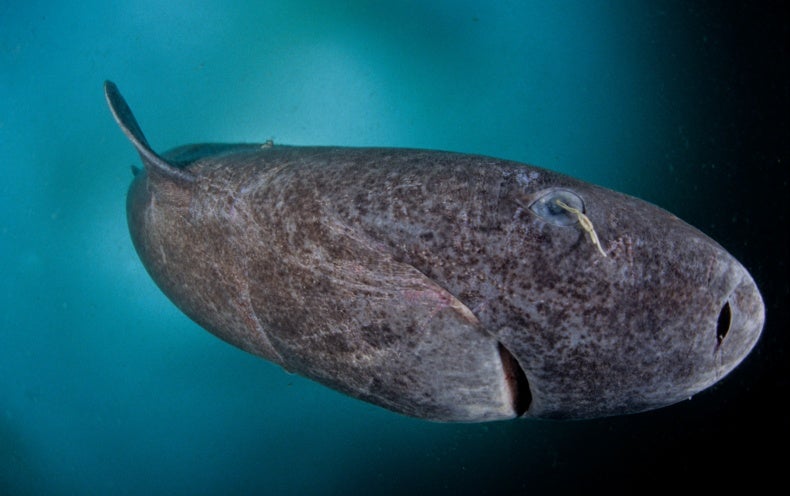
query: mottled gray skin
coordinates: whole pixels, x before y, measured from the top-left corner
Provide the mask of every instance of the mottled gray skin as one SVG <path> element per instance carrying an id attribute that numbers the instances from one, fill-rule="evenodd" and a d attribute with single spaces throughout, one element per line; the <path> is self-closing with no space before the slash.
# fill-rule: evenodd
<path id="1" fill-rule="evenodd" d="M 667 212 L 643 201 L 542 169 L 488 157 L 423 150 L 262 145 L 196 145 L 180 147 L 159 157 L 151 150 L 116 87 L 108 82 L 104 88 L 115 117 L 142 156 L 145 168 L 136 175 L 128 194 L 128 219 L 133 242 L 148 272 L 167 296 L 193 320 L 226 341 L 337 390 L 403 414 L 438 421 L 483 421 L 516 417 L 583 418 L 639 412 L 684 400 L 722 378 L 748 354 L 760 335 L 764 319 L 763 301 L 749 273 L 718 244 Z M 601 241 L 604 257 L 576 221 L 564 227 L 552 224 L 529 208 L 534 201 L 559 189 L 577 194 Z"/>

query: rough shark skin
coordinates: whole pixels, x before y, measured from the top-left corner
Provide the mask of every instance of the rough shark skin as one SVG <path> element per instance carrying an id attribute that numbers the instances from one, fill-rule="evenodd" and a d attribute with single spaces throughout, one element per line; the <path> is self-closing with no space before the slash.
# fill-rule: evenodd
<path id="1" fill-rule="evenodd" d="M 347 394 L 403 414 L 430 420 L 472 422 L 523 417 L 574 419 L 634 413 L 682 401 L 718 381 L 742 361 L 758 340 L 764 321 L 764 304 L 750 274 L 716 242 L 667 212 L 646 202 L 539 168 L 489 157 L 424 150 L 381 148 L 300 147 L 265 144 L 206 144 L 182 146 L 160 156 L 151 150 L 129 108 L 113 83 L 105 82 L 105 95 L 115 118 L 145 163 L 131 184 L 126 206 L 133 243 L 149 274 L 168 297 L 193 320 L 227 342 Z M 585 213 L 599 238 L 602 254 L 572 213 L 556 206 L 558 198 Z"/>

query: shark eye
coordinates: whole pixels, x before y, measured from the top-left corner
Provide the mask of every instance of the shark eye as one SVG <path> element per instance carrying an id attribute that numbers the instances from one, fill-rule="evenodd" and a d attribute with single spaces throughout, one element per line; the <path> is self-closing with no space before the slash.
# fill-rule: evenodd
<path id="1" fill-rule="evenodd" d="M 579 212 L 584 212 L 584 204 L 581 198 L 576 194 L 568 190 L 554 189 L 543 194 L 530 204 L 529 208 L 538 216 L 550 223 L 559 226 L 568 226 L 578 223 L 578 216 L 573 214 L 566 206 Z"/>

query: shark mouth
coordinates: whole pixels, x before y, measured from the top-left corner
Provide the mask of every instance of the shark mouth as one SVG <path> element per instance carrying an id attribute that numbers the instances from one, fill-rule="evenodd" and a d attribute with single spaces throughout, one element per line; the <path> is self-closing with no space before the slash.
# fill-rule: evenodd
<path id="1" fill-rule="evenodd" d="M 510 392 L 512 407 L 517 417 L 521 417 L 528 409 L 532 400 L 532 396 L 526 374 L 514 356 L 500 343 L 498 343 L 498 349 L 506 382 Z"/>

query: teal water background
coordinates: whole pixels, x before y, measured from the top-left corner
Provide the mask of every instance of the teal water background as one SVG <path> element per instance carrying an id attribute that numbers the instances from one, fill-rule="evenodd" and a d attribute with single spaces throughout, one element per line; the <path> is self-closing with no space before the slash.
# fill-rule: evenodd
<path id="1" fill-rule="evenodd" d="M 0 2 L 0 360 L 0 494 L 545 494 L 577 489 L 636 490 L 648 485 L 726 484 L 728 480 L 779 477 L 774 461 L 760 456 L 761 442 L 787 443 L 787 417 L 777 403 L 789 388 L 784 370 L 787 315 L 787 128 L 787 27 L 769 7 L 734 7 L 722 2 L 536 2 L 433 1 L 87 2 Z M 683 404 L 636 416 L 578 422 L 517 421 L 478 425 L 445 425 L 409 419 L 341 395 L 224 344 L 182 315 L 154 285 L 135 254 L 126 228 L 125 195 L 137 156 L 110 116 L 100 87 L 106 78 L 118 83 L 155 150 L 190 142 L 260 142 L 271 139 L 284 144 L 421 147 L 492 155 L 550 168 L 658 203 L 718 240 L 751 270 L 768 303 L 768 323 L 762 341 L 744 364 L 720 384 Z"/>

